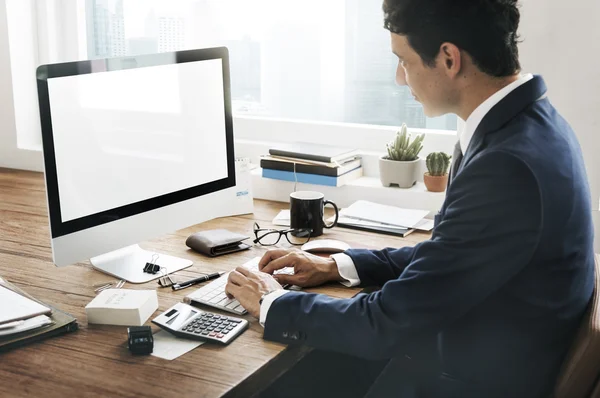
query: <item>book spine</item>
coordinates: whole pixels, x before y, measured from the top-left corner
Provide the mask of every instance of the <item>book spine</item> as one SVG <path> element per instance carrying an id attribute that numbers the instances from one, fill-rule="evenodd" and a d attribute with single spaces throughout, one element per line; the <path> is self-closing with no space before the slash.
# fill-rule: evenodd
<path id="1" fill-rule="evenodd" d="M 296 164 L 296 173 L 314 174 L 326 176 L 337 177 L 339 172 L 338 168 L 334 168 L 319 166 L 315 166 L 300 164 Z M 294 171 L 294 164 L 289 162 L 279 162 L 265 159 L 261 159 L 260 163 L 260 167 L 264 169 L 268 169 L 292 172 Z"/>
<path id="2" fill-rule="evenodd" d="M 302 159 L 331 163 L 332 161 L 330 157 L 315 155 L 310 154 L 298 153 L 273 149 L 269 149 L 269 154 L 275 156 L 281 156 Z"/>
<path id="3" fill-rule="evenodd" d="M 330 186 L 337 187 L 337 177 L 324 176 L 320 175 L 301 173 L 295 173 L 286 171 L 267 169 L 262 169 L 262 177 L 267 178 L 288 181 L 292 182 L 297 181 L 301 183 Z"/>

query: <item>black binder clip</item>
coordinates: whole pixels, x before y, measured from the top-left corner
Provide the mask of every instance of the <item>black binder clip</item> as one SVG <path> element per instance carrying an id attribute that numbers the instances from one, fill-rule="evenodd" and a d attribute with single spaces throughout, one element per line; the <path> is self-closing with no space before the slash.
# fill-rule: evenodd
<path id="1" fill-rule="evenodd" d="M 155 253 L 152 257 L 151 261 L 146 263 L 144 268 L 143 271 L 144 273 L 157 274 L 161 269 L 160 265 L 156 264 L 157 261 L 159 256 Z"/>

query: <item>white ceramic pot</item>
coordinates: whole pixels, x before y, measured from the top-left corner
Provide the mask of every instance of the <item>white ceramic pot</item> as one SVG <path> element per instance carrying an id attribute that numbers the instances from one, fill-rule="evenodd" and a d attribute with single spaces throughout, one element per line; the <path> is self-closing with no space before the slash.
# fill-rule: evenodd
<path id="1" fill-rule="evenodd" d="M 388 187 L 392 184 L 396 184 L 401 188 L 411 188 L 416 182 L 416 172 L 419 165 L 420 157 L 413 161 L 397 161 L 386 159 L 382 155 L 379 159 L 380 179 L 383 186 Z"/>

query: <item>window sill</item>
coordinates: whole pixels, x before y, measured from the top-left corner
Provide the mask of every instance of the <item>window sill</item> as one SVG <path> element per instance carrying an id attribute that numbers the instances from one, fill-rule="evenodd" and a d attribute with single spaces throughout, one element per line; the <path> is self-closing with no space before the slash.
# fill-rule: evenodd
<path id="1" fill-rule="evenodd" d="M 403 189 L 396 187 L 383 187 L 379 178 L 365 176 L 341 187 L 335 187 L 298 183 L 297 190 L 309 190 L 322 192 L 328 200 L 335 202 L 340 207 L 347 207 L 357 200 L 363 200 L 410 209 L 420 209 L 430 211 L 428 217 L 433 217 L 441 207 L 445 197 L 445 193 L 436 193 L 427 191 L 424 184 L 420 182 L 408 189 Z M 294 191 L 294 182 L 263 178 L 261 168 L 257 168 L 251 171 L 253 195 L 255 199 L 262 199 L 283 202 L 289 202 L 289 194 Z"/>

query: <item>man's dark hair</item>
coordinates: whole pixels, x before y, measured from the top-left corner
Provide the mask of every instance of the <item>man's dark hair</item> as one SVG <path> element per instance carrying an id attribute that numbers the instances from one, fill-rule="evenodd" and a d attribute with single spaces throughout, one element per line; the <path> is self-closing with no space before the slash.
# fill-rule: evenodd
<path id="1" fill-rule="evenodd" d="M 394 33 L 405 36 L 411 46 L 421 57 L 425 65 L 433 67 L 442 43 L 450 42 L 468 53 L 472 57 L 474 64 L 483 72 L 494 77 L 503 77 L 513 75 L 521 70 L 518 58 L 518 38 L 517 31 L 520 19 L 520 14 L 516 0 L 384 0 L 383 7 L 385 28 Z"/>

